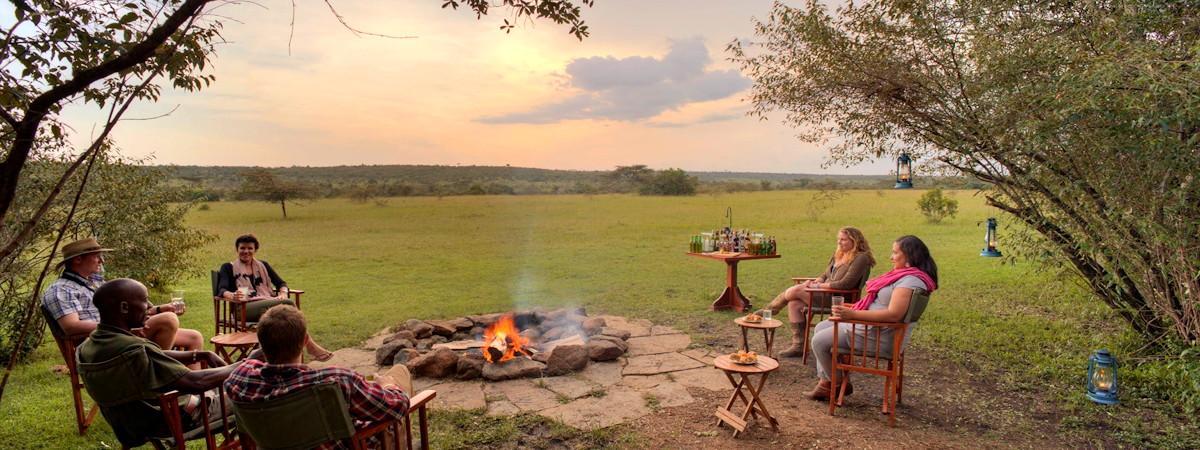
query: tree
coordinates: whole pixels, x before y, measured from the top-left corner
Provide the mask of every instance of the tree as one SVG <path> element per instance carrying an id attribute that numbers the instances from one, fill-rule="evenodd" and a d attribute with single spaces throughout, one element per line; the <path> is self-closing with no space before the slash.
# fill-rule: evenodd
<path id="1" fill-rule="evenodd" d="M 674 196 L 695 195 L 698 183 L 697 177 L 689 175 L 681 169 L 666 169 L 657 173 L 644 182 L 643 186 L 639 190 L 640 195 L 670 195 Z"/>
<path id="2" fill-rule="evenodd" d="M 832 15 L 814 0 L 799 9 L 776 3 L 769 17 L 755 25 L 760 42 L 731 43 L 733 58 L 754 81 L 751 96 L 759 117 L 781 111 L 789 124 L 803 130 L 801 138 L 818 143 L 834 137 L 833 160 L 848 164 L 904 150 L 988 184 L 986 202 L 1022 221 L 1030 231 L 1020 238 L 1032 249 L 1050 250 L 1141 335 L 1153 339 L 1166 335 L 1194 343 L 1200 336 L 1200 145 L 1200 67 L 1198 63 L 1200 3 L 1175 1 L 1105 2 L 982 0 L 969 2 L 882 0 L 841 7 Z"/>
<path id="3" fill-rule="evenodd" d="M 265 168 L 254 168 L 245 171 L 241 174 L 242 182 L 239 192 L 243 198 L 260 200 L 272 203 L 280 203 L 283 219 L 287 219 L 286 204 L 290 202 L 295 203 L 299 200 L 313 198 L 316 190 L 311 186 L 302 182 L 282 179 L 276 176 Z"/>
<path id="4" fill-rule="evenodd" d="M 925 193 L 917 202 L 920 211 L 930 223 L 940 223 L 943 218 L 948 217 L 954 217 L 957 212 L 958 204 L 957 200 L 944 196 L 941 188 L 935 188 Z"/>
<path id="5" fill-rule="evenodd" d="M 45 220 L 81 167 L 90 167 L 101 150 L 111 144 L 107 137 L 134 101 L 157 101 L 161 88 L 159 77 L 179 89 L 197 91 L 214 82 L 214 76 L 204 73 L 220 39 L 223 18 L 204 8 L 225 3 L 208 0 L 148 0 L 63 2 L 52 0 L 14 0 L 14 21 L 0 30 L 0 103 L 0 268 L 12 265 L 32 254 L 53 257 L 58 239 L 44 240 Z M 581 6 L 592 6 L 593 0 L 500 0 L 496 5 L 509 14 L 500 28 L 511 33 L 516 21 L 542 19 L 569 25 L 569 32 L 580 40 L 590 34 L 581 17 Z M 66 103 L 92 105 L 109 111 L 104 125 L 86 149 L 76 150 L 69 143 L 69 127 L 59 115 Z M 64 170 L 47 185 L 33 187 L 25 173 L 33 165 L 63 160 Z M 480 19 L 494 7 L 488 0 L 442 0 L 442 7 L 456 9 L 463 4 Z M 37 299 L 33 294 L 25 307 L 23 330 L 28 330 Z M 16 206 L 27 202 L 33 206 L 17 211 Z M 8 378 L 8 371 L 0 384 L 0 396 Z"/>

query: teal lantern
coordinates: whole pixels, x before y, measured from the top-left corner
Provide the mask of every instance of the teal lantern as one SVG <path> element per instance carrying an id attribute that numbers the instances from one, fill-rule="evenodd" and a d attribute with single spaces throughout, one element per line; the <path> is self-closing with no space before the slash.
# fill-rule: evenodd
<path id="1" fill-rule="evenodd" d="M 1089 399 L 1099 404 L 1110 405 L 1118 404 L 1118 390 L 1119 386 L 1117 372 L 1117 362 L 1107 349 L 1096 350 L 1089 359 L 1087 374 L 1086 394 Z"/>
<path id="2" fill-rule="evenodd" d="M 912 161 L 911 157 L 906 153 L 901 153 L 897 159 L 896 178 L 895 189 L 908 189 L 913 187 L 912 182 L 912 169 L 911 165 Z"/>
<path id="3" fill-rule="evenodd" d="M 995 218 L 988 218 L 986 222 L 985 247 L 981 252 L 979 256 L 988 257 L 999 257 L 1003 255 L 996 247 L 996 238 L 997 222 Z"/>

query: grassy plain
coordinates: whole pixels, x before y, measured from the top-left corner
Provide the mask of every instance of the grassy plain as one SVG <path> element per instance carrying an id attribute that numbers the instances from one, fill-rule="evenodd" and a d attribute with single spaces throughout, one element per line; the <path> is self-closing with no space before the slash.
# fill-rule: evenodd
<path id="1" fill-rule="evenodd" d="M 1063 431 L 1087 434 L 1096 420 L 1110 425 L 1121 410 L 1102 410 L 1080 400 L 1082 372 L 1089 352 L 1100 347 L 1123 348 L 1129 340 L 1112 314 L 1063 275 L 1025 263 L 1010 264 L 978 256 L 984 229 L 977 223 L 996 212 L 967 190 L 949 193 L 960 202 L 959 215 L 940 224 L 927 224 L 914 206 L 922 191 L 848 191 L 846 197 L 815 218 L 808 214 L 812 191 L 762 192 L 680 198 L 625 196 L 501 196 L 392 198 L 382 204 L 324 200 L 289 208 L 290 219 L 282 221 L 277 204 L 222 202 L 190 214 L 190 223 L 220 237 L 198 255 L 201 266 L 213 268 L 234 257 L 232 240 L 239 234 L 253 231 L 263 242 L 259 256 L 271 263 L 292 286 L 308 290 L 303 303 L 314 337 L 331 349 L 355 345 L 380 329 L 413 318 L 428 319 L 542 306 L 583 305 L 590 311 L 648 318 L 687 330 L 704 343 L 704 330 L 727 325 L 732 313 L 712 313 L 706 308 L 723 286 L 724 267 L 717 262 L 684 256 L 689 235 L 722 226 L 725 207 L 733 206 L 734 226 L 751 228 L 776 236 L 782 259 L 745 262 L 739 275 L 743 291 L 761 305 L 786 286 L 790 276 L 818 273 L 832 250 L 837 228 L 854 224 L 865 231 L 880 262 L 872 274 L 885 272 L 892 239 L 905 234 L 919 235 L 930 247 L 940 266 L 941 287 L 914 337 L 914 347 L 969 369 L 1007 395 L 1036 396 L 1063 404 L 1070 417 L 1059 424 Z M 42 345 L 34 362 L 18 369 L 0 406 L 0 447 L 96 448 L 116 444 L 103 421 L 85 437 L 75 437 L 66 380 L 48 370 L 59 358 L 50 345 Z M 209 335 L 213 332 L 207 270 L 185 283 L 191 307 L 182 322 Z M 1131 424 L 1129 442 L 1151 444 L 1175 425 Z M 433 441 L 468 448 L 495 438 L 465 439 L 443 418 L 434 431 L 448 438 Z M 1019 421 L 1020 411 L 980 408 L 999 422 Z M 1001 224 L 1001 249 L 1007 224 Z"/>

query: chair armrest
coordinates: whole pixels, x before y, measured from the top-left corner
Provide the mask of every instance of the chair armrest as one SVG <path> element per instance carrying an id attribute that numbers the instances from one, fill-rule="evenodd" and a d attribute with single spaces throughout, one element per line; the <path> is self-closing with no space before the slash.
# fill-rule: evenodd
<path id="1" fill-rule="evenodd" d="M 855 325 L 861 325 L 877 327 L 892 328 L 898 329 L 909 324 L 901 322 L 881 322 L 858 320 L 847 319 L 830 317 L 828 320 L 836 324 L 843 323 Z"/>
<path id="2" fill-rule="evenodd" d="M 812 277 L 793 277 L 791 278 L 795 284 L 801 284 L 807 281 L 814 281 L 818 278 Z"/>
<path id="3" fill-rule="evenodd" d="M 249 303 L 250 299 L 232 299 L 219 296 L 214 296 L 213 299 L 218 302 L 225 302 L 233 304 L 240 304 Z"/>
<path id="4" fill-rule="evenodd" d="M 427 403 L 436 397 L 436 391 L 434 390 L 427 389 L 410 398 L 409 411 L 425 407 Z"/>
<path id="5" fill-rule="evenodd" d="M 854 295 L 860 292 L 856 289 L 836 289 L 814 288 L 806 288 L 805 291 L 811 293 L 818 293 L 841 294 Z"/>

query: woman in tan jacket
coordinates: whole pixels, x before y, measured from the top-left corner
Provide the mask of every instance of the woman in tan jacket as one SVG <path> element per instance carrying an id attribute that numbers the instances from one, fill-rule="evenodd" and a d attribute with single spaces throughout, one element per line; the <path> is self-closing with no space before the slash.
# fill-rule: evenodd
<path id="1" fill-rule="evenodd" d="M 776 297 L 769 305 L 773 315 L 778 314 L 786 304 L 793 332 L 790 347 L 778 354 L 784 357 L 800 357 L 803 353 L 804 332 L 807 334 L 806 311 L 812 299 L 806 289 L 858 289 L 869 273 L 875 262 L 866 238 L 859 229 L 852 227 L 845 227 L 839 230 L 837 237 L 837 248 L 825 272 L 816 279 L 792 286 Z"/>

